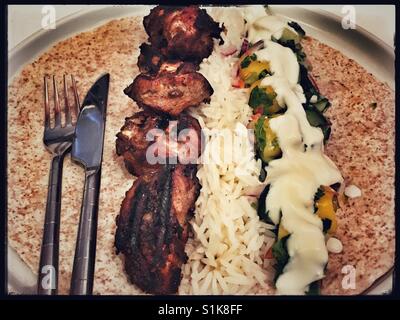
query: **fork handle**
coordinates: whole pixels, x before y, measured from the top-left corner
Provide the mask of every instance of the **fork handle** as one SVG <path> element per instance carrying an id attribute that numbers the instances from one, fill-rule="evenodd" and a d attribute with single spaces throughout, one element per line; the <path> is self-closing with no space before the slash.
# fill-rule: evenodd
<path id="1" fill-rule="evenodd" d="M 99 200 L 101 169 L 86 172 L 85 185 L 80 218 L 73 267 L 71 282 L 70 293 L 72 295 L 85 295 L 92 294 L 93 289 L 93 285 L 95 265 L 96 243 L 97 231 L 97 223 Z"/>
<path id="2" fill-rule="evenodd" d="M 60 213 L 61 207 L 62 179 L 63 160 L 64 160 L 65 153 L 53 157 L 50 170 L 49 177 L 48 190 L 45 217 L 43 236 L 40 257 L 38 283 L 38 294 L 43 295 L 52 295 L 57 294 L 58 280 L 59 248 Z"/>

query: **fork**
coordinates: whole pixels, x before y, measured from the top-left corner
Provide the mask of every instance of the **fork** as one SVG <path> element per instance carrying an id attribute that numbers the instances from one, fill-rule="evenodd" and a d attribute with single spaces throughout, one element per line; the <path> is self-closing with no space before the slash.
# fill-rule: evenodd
<path id="1" fill-rule="evenodd" d="M 51 126 L 50 113 L 49 93 L 47 76 L 44 77 L 44 106 L 45 112 L 43 141 L 47 150 L 51 152 L 53 156 L 50 169 L 44 227 L 40 257 L 38 283 L 37 289 L 39 294 L 44 295 L 52 295 L 57 294 L 58 280 L 59 242 L 60 220 L 61 202 L 63 161 L 66 154 L 70 151 L 74 134 L 76 121 L 72 121 L 72 107 L 77 119 L 80 107 L 79 98 L 74 77 L 71 74 L 74 102 L 73 107 L 69 103 L 67 79 L 66 75 L 63 76 L 64 96 L 64 104 L 65 124 L 62 125 L 60 101 L 55 77 L 53 74 L 52 78 L 53 82 L 54 126 Z"/>

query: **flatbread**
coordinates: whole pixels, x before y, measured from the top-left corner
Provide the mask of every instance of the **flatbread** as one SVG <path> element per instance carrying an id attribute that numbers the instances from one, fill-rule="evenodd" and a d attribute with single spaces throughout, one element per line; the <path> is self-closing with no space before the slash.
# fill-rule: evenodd
<path id="1" fill-rule="evenodd" d="M 347 204 L 338 210 L 337 215 L 339 224 L 336 236 L 342 241 L 345 250 L 340 254 L 331 254 L 330 256 L 322 293 L 337 294 L 354 294 L 361 293 L 394 265 L 395 237 L 394 183 L 395 165 L 394 153 L 395 145 L 395 94 L 387 85 L 379 81 L 353 60 L 346 57 L 338 51 L 313 39 L 309 38 L 304 41 L 305 51 L 313 67 L 312 73 L 321 92 L 328 97 L 332 104 L 326 113 L 332 124 L 332 134 L 326 149 L 327 155 L 338 165 L 347 185 L 353 184 L 362 190 L 362 197 L 348 200 Z M 343 277 L 354 266 L 356 273 L 355 289 L 342 289 L 342 281 L 347 283 L 347 279 Z"/>
<path id="2" fill-rule="evenodd" d="M 142 17 L 132 17 L 112 21 L 98 28 L 61 41 L 23 69 L 9 86 L 8 111 L 8 242 L 35 273 L 38 269 L 39 257 L 47 192 L 48 174 L 51 157 L 42 144 L 43 130 L 43 75 L 56 74 L 60 81 L 63 74 L 73 74 L 77 79 L 81 100 L 93 82 L 105 71 L 111 74 L 102 174 L 94 294 L 143 294 L 135 286 L 129 283 L 125 274 L 121 257 L 115 255 L 114 241 L 116 217 L 125 194 L 132 184 L 134 177 L 128 174 L 120 158 L 115 155 L 115 136 L 126 118 L 138 110 L 136 104 L 121 92 L 139 72 L 136 63 L 140 45 L 147 37 L 142 26 Z M 344 243 L 344 251 L 340 254 L 331 254 L 323 289 L 324 294 L 356 294 L 362 292 L 393 265 L 394 255 L 394 93 L 355 62 L 333 49 L 311 38 L 304 40 L 305 49 L 314 68 L 313 74 L 322 92 L 331 99 L 332 106 L 327 113 L 332 122 L 332 136 L 326 148 L 327 153 L 339 167 L 347 182 L 357 185 L 363 192 L 362 197 L 348 201 L 347 205 L 338 211 L 339 227 L 337 236 Z M 72 163 L 68 154 L 64 164 L 60 254 L 59 294 L 68 294 L 84 180 L 84 171 L 80 166 Z M 344 290 L 341 285 L 343 276 L 342 267 L 347 264 L 356 266 L 356 290 Z M 378 102 L 375 110 L 369 105 L 373 102 Z"/>

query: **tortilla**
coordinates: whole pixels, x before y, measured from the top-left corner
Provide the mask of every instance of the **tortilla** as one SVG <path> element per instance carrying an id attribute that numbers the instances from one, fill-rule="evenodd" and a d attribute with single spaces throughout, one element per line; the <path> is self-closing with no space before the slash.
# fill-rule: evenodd
<path id="1" fill-rule="evenodd" d="M 111 76 L 102 171 L 94 294 L 144 294 L 128 282 L 120 255 L 116 256 L 114 247 L 115 219 L 119 212 L 121 202 L 135 178 L 127 173 L 121 160 L 115 153 L 115 135 L 123 124 L 125 118 L 138 110 L 134 102 L 123 94 L 123 90 L 139 72 L 136 64 L 140 45 L 147 37 L 142 26 L 142 16 L 115 20 L 89 32 L 85 32 L 60 42 L 25 67 L 9 86 L 8 113 L 8 233 L 9 243 L 33 271 L 37 274 L 47 192 L 47 182 L 51 156 L 42 143 L 43 131 L 43 75 L 56 74 L 61 81 L 63 74 L 73 74 L 77 78 L 81 100 L 93 82 L 104 72 L 109 72 Z M 304 42 L 304 47 L 313 67 L 313 74 L 320 89 L 331 101 L 332 105 L 327 114 L 332 123 L 332 134 L 325 151 L 337 165 L 348 183 L 357 185 L 363 191 L 362 198 L 350 199 L 338 212 L 339 226 L 337 236 L 343 243 L 344 249 L 341 254 L 331 254 L 322 290 L 322 294 L 356 294 L 362 292 L 393 266 L 394 250 L 394 92 L 356 63 L 339 52 L 307 36 Z M 72 164 L 68 154 L 64 163 L 64 168 L 60 247 L 59 294 L 68 294 L 84 180 L 84 170 L 78 165 Z M 342 267 L 349 264 L 356 267 L 356 288 L 348 290 L 342 288 Z M 377 102 L 376 108 L 370 105 Z"/>
<path id="2" fill-rule="evenodd" d="M 327 111 L 327 116 L 332 123 L 332 134 L 326 148 L 327 155 L 338 165 L 347 185 L 354 184 L 362 190 L 362 197 L 348 200 L 347 204 L 338 210 L 337 215 L 339 225 L 336 236 L 345 245 L 342 254 L 331 254 L 322 288 L 322 294 L 356 294 L 362 292 L 394 265 L 395 238 L 394 182 L 395 164 L 394 154 L 395 144 L 395 94 L 386 84 L 382 83 L 353 60 L 346 57 L 338 51 L 308 37 L 304 42 L 304 48 L 313 68 L 312 74 L 321 92 L 328 97 L 332 105 Z M 343 274 L 341 269 L 347 265 L 354 266 L 356 270 L 356 289 L 342 289 Z"/>

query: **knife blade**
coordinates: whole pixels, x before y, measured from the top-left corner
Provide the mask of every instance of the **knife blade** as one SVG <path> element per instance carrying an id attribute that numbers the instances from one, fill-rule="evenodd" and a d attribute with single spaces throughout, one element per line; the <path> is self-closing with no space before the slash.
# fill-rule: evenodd
<path id="1" fill-rule="evenodd" d="M 75 251 L 71 281 L 70 294 L 77 295 L 83 295 L 92 294 L 94 274 L 96 248 L 98 207 L 100 186 L 101 168 L 103 149 L 107 102 L 109 87 L 110 74 L 105 74 L 96 81 L 88 92 L 83 102 L 76 126 L 73 141 L 71 155 L 73 160 L 82 164 L 85 168 L 85 183 Z"/>

